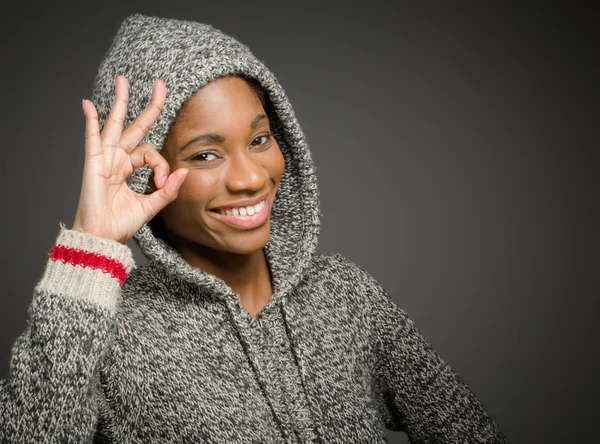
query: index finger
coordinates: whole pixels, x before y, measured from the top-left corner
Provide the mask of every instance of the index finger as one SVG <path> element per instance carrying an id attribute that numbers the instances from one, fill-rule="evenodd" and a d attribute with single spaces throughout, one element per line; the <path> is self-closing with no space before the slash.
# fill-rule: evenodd
<path id="1" fill-rule="evenodd" d="M 122 133 L 119 145 L 129 154 L 140 142 L 145 136 L 150 129 L 152 125 L 159 115 L 166 101 L 166 86 L 162 80 L 156 78 L 150 102 L 138 116 Z"/>
<path id="2" fill-rule="evenodd" d="M 129 95 L 128 88 L 128 82 L 124 75 L 118 75 L 115 80 L 115 98 L 102 132 L 102 139 L 110 145 L 114 146 L 118 143 L 123 126 L 123 124 L 127 108 Z"/>

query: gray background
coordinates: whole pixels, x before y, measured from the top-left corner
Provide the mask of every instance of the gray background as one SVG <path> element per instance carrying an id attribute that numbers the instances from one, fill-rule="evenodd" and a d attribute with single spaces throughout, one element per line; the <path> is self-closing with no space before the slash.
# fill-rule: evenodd
<path id="1" fill-rule="evenodd" d="M 7 377 L 11 345 L 25 327 L 27 307 L 61 222 L 72 223 L 78 200 L 84 154 L 82 98 L 90 98 L 95 72 L 123 17 L 134 12 L 208 22 L 243 41 L 275 74 L 287 92 L 314 153 L 324 213 L 319 252 L 340 252 L 369 270 L 409 313 L 426 337 L 475 392 L 512 443 L 599 442 L 592 424 L 599 418 L 599 289 L 598 132 L 599 124 L 598 51 L 592 29 L 598 22 L 591 9 L 501 2 L 368 2 L 368 6 L 271 2 L 145 1 L 126 4 L 82 1 L 77 9 L 56 10 L 23 3 L 4 10 L 0 21 L 2 100 L 0 125 L 2 133 L 2 295 L 0 302 L 2 377 Z M 403 434 L 390 434 L 390 442 L 407 442 Z M 144 262 L 136 245 L 131 241 L 138 263 Z"/>

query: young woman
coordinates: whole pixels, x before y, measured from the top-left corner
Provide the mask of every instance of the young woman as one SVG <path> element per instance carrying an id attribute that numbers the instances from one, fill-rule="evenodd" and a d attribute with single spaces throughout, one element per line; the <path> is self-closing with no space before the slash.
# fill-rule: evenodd
<path id="1" fill-rule="evenodd" d="M 126 18 L 99 68 L 92 99 L 81 103 L 86 119 L 85 164 L 79 205 L 71 228 L 62 224 L 40 282 L 35 286 L 28 327 L 13 345 L 9 378 L 1 383 L 0 442 L 207 443 L 386 443 L 385 428 L 404 431 L 412 443 L 506 443 L 505 438 L 475 395 L 423 337 L 409 317 L 366 270 L 338 254 L 316 255 L 320 214 L 317 184 L 311 153 L 287 97 L 273 74 L 241 43 L 207 24 L 139 15 Z M 136 268 L 127 241 L 133 238 L 150 261 Z"/>

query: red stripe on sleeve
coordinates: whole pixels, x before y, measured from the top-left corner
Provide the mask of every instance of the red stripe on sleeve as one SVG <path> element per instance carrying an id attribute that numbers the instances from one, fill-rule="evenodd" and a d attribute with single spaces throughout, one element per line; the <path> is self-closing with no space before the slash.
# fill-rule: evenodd
<path id="1" fill-rule="evenodd" d="M 99 269 L 117 279 L 121 287 L 129 275 L 128 274 L 123 263 L 115 259 L 102 255 L 96 253 L 64 246 L 65 245 L 55 244 L 48 255 L 52 260 L 95 269 Z"/>

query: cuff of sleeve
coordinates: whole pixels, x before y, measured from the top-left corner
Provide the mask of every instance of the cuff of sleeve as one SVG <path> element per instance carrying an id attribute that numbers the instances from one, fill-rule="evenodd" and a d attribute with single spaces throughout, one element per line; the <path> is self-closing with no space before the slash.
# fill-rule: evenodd
<path id="1" fill-rule="evenodd" d="M 37 285 L 36 290 L 93 302 L 113 312 L 115 311 L 118 297 L 122 286 L 127 278 L 131 269 L 135 266 L 131 249 L 126 245 L 110 239 L 106 239 L 77 230 L 68 230 L 62 222 L 61 228 L 55 243 L 50 252 L 43 276 Z"/>

